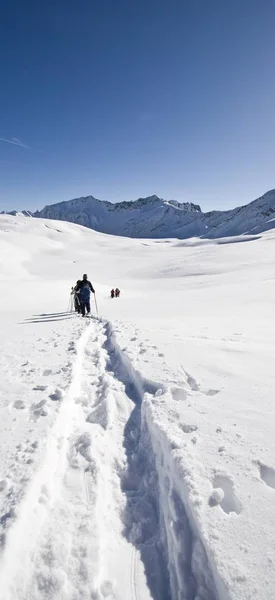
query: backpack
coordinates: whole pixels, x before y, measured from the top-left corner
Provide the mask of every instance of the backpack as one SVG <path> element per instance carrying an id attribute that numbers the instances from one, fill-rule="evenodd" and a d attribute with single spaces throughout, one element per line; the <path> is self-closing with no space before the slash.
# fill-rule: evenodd
<path id="1" fill-rule="evenodd" d="M 80 297 L 83 302 L 85 302 L 89 301 L 90 297 L 90 288 L 88 284 L 89 283 L 85 283 L 81 288 L 80 293 Z"/>

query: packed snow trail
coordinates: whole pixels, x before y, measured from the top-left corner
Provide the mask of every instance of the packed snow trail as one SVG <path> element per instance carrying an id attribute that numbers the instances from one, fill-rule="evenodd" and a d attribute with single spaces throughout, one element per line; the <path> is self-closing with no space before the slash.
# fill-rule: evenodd
<path id="1" fill-rule="evenodd" d="M 1 600 L 100 600 L 106 598 L 118 600 L 169 600 L 192 599 L 215 600 L 217 596 L 212 574 L 206 554 L 198 533 L 194 534 L 190 520 L 178 491 L 174 486 L 170 465 L 165 465 L 166 457 L 162 456 L 161 447 L 152 449 L 151 437 L 142 407 L 143 398 L 158 399 L 165 391 L 164 387 L 146 379 L 136 372 L 116 342 L 111 325 L 105 321 L 95 319 L 84 326 L 84 331 L 75 345 L 69 348 L 75 352 L 71 384 L 61 403 L 59 412 L 51 430 L 42 464 L 31 482 L 13 525 L 10 529 L 0 565 L 0 588 Z"/>
<path id="2" fill-rule="evenodd" d="M 121 516 L 126 507 L 126 497 L 121 488 L 121 478 L 125 469 L 126 455 L 123 445 L 124 428 L 132 409 L 130 400 L 122 390 L 123 386 L 106 371 L 107 351 L 104 347 L 106 340 L 103 323 L 94 321 L 90 326 L 86 327 L 76 346 L 76 355 L 71 386 L 61 405 L 60 410 L 48 441 L 44 462 L 31 484 L 18 513 L 18 517 L 10 531 L 2 561 L 0 579 L 1 598 L 22 600 L 47 598 L 58 599 L 114 598 L 144 599 L 152 597 L 148 588 L 140 553 L 123 532 L 124 526 Z"/>

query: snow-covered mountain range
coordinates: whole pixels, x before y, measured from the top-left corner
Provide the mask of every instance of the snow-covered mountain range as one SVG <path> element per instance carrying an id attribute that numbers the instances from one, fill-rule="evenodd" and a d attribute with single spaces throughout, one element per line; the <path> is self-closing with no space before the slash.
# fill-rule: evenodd
<path id="1" fill-rule="evenodd" d="M 146 237 L 153 238 L 176 237 L 178 229 L 196 215 L 201 213 L 200 207 L 190 203 L 180 203 L 174 200 L 166 201 L 155 195 L 130 202 L 113 203 L 101 201 L 91 196 L 47 206 L 42 211 L 38 211 L 33 215 L 38 217 L 62 220 L 76 223 L 104 233 L 133 237 Z"/>
<path id="2" fill-rule="evenodd" d="M 180 203 L 175 200 L 164 200 L 155 195 L 129 202 L 112 203 L 98 200 L 92 196 L 84 197 L 45 206 L 42 210 L 30 214 L 35 217 L 66 221 L 82 225 L 100 232 L 116 235 L 139 238 L 165 238 L 170 237 L 184 238 L 195 237 L 216 238 L 244 234 L 259 233 L 275 227 L 275 190 L 271 190 L 249 204 L 226 211 L 214 211 L 203 213 L 200 206 L 190 203 Z M 23 211 L 25 215 L 30 213 Z M 13 210 L 10 214 L 15 214 Z"/>

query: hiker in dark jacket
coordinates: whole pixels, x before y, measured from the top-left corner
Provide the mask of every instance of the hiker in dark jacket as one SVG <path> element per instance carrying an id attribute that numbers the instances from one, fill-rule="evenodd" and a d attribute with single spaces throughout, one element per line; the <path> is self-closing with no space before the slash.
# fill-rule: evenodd
<path id="1" fill-rule="evenodd" d="M 81 311 L 83 317 L 85 316 L 85 312 L 90 313 L 90 293 L 95 293 L 95 291 L 91 283 L 88 279 L 88 278 L 87 274 L 83 274 L 83 279 L 78 282 L 75 289 L 76 292 L 79 292 L 79 296 Z"/>
<path id="2" fill-rule="evenodd" d="M 80 280 L 79 279 L 76 283 L 76 284 L 72 289 L 71 294 L 73 295 L 74 305 L 75 310 L 77 313 L 81 313 L 80 301 L 79 294 L 79 290 L 77 293 L 76 289 L 78 285 L 80 282 Z"/>

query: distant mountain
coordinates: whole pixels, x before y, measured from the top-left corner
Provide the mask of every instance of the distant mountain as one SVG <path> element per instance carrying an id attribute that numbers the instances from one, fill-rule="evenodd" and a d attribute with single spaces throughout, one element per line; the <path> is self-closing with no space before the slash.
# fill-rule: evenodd
<path id="1" fill-rule="evenodd" d="M 33 213 L 23 211 L 23 215 L 73 222 L 101 232 L 116 235 L 141 238 L 160 238 L 173 237 L 182 238 L 197 237 L 214 238 L 232 236 L 243 234 L 256 234 L 275 227 L 275 190 L 271 190 L 259 198 L 248 204 L 228 211 L 214 211 L 203 213 L 200 206 L 190 203 L 181 203 L 175 200 L 164 200 L 155 195 L 130 202 L 122 202 L 114 204 L 106 201 L 101 201 L 91 196 L 79 198 L 47 206 L 40 211 Z M 14 211 L 7 214 L 21 214 Z"/>
<path id="2" fill-rule="evenodd" d="M 31 212 L 26 210 L 20 211 L 12 210 L 14 211 L 1 211 L 0 214 L 7 214 L 13 216 L 31 216 L 29 217 L 33 216 Z"/>
<path id="3" fill-rule="evenodd" d="M 180 203 L 174 200 L 166 201 L 155 195 L 130 202 L 113 203 L 101 201 L 91 196 L 76 199 L 48 206 L 33 215 L 38 217 L 70 221 L 104 233 L 132 237 L 152 237 L 157 238 L 170 236 L 189 219 L 194 215 L 201 213 L 200 207 L 191 203 Z"/>

